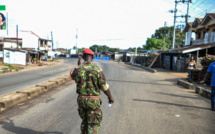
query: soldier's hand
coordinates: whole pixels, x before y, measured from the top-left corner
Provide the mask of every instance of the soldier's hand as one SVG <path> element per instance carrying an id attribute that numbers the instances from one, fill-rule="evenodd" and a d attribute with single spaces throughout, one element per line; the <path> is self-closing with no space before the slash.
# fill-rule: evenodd
<path id="1" fill-rule="evenodd" d="M 114 98 L 107 98 L 109 99 L 109 103 L 112 103 L 110 104 L 114 103 Z"/>

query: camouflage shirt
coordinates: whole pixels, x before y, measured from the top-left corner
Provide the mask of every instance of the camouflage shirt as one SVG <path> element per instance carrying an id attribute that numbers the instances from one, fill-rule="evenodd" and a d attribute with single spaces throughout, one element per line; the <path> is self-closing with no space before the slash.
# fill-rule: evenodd
<path id="1" fill-rule="evenodd" d="M 109 86 L 106 82 L 105 76 L 104 75 L 102 69 L 95 65 L 91 63 L 92 64 L 88 64 L 84 63 L 74 69 L 72 73 L 72 77 L 73 77 L 77 85 L 77 93 L 83 95 L 90 95 L 95 96 L 101 94 L 101 90 L 104 91 L 108 90 Z"/>

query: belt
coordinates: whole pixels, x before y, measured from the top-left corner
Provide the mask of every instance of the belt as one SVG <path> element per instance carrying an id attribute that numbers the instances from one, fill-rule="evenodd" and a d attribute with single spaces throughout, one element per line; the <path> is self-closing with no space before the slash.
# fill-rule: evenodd
<path id="1" fill-rule="evenodd" d="M 99 95 L 97 96 L 85 95 L 83 95 L 79 94 L 79 96 L 85 97 L 98 98 L 99 98 Z"/>

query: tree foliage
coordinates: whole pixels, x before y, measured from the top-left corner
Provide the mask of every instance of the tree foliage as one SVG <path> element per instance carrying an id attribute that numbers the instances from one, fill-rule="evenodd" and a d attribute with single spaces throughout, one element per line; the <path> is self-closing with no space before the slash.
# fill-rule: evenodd
<path id="1" fill-rule="evenodd" d="M 162 27 L 160 28 L 155 30 L 155 33 L 150 37 L 152 38 L 148 38 L 146 42 L 146 45 L 143 45 L 144 50 L 145 49 L 154 50 L 159 50 L 163 47 L 164 51 L 165 49 L 169 49 L 172 48 L 173 30 L 173 27 Z M 185 33 L 181 33 L 181 29 L 177 28 L 176 31 L 176 44 L 175 42 L 176 46 L 178 46 L 184 44 Z M 164 37 L 165 39 L 165 45 L 164 42 Z"/>
<path id="2" fill-rule="evenodd" d="M 91 45 L 90 49 L 95 52 L 97 51 L 98 52 L 118 52 L 119 50 L 119 48 L 111 48 L 105 45 L 96 45 L 96 44 L 92 46 Z"/>

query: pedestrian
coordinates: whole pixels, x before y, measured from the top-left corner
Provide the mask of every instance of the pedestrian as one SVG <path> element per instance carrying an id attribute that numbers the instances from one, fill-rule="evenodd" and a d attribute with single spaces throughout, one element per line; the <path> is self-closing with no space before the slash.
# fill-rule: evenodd
<path id="1" fill-rule="evenodd" d="M 83 50 L 83 55 L 84 63 L 80 65 L 73 70 L 71 74 L 72 79 L 75 80 L 77 86 L 77 90 L 76 91 L 78 95 L 77 99 L 79 116 L 82 120 L 81 127 L 82 134 L 98 134 L 98 132 L 100 128 L 100 124 L 102 120 L 102 113 L 101 106 L 102 102 L 99 96 L 102 90 L 108 97 L 109 101 L 110 104 L 114 103 L 114 98 L 113 98 L 109 89 L 109 85 L 106 82 L 105 76 L 104 75 L 102 69 L 92 63 L 94 55 L 93 51 L 87 48 Z"/>
<path id="2" fill-rule="evenodd" d="M 81 55 L 79 55 L 78 60 L 78 66 L 82 64 L 82 59 Z"/>
<path id="3" fill-rule="evenodd" d="M 211 84 L 211 110 L 214 111 L 215 111 L 215 61 L 211 63 L 208 68 L 203 80 L 199 82 L 200 84 L 205 83 L 205 82 L 208 77 L 209 73 L 212 73 Z"/>
<path id="4" fill-rule="evenodd" d="M 190 60 L 188 60 L 186 69 L 188 72 L 188 82 L 192 83 L 192 81 L 193 77 L 192 79 L 194 69 L 196 69 L 196 63 L 193 56 L 191 56 Z"/>

